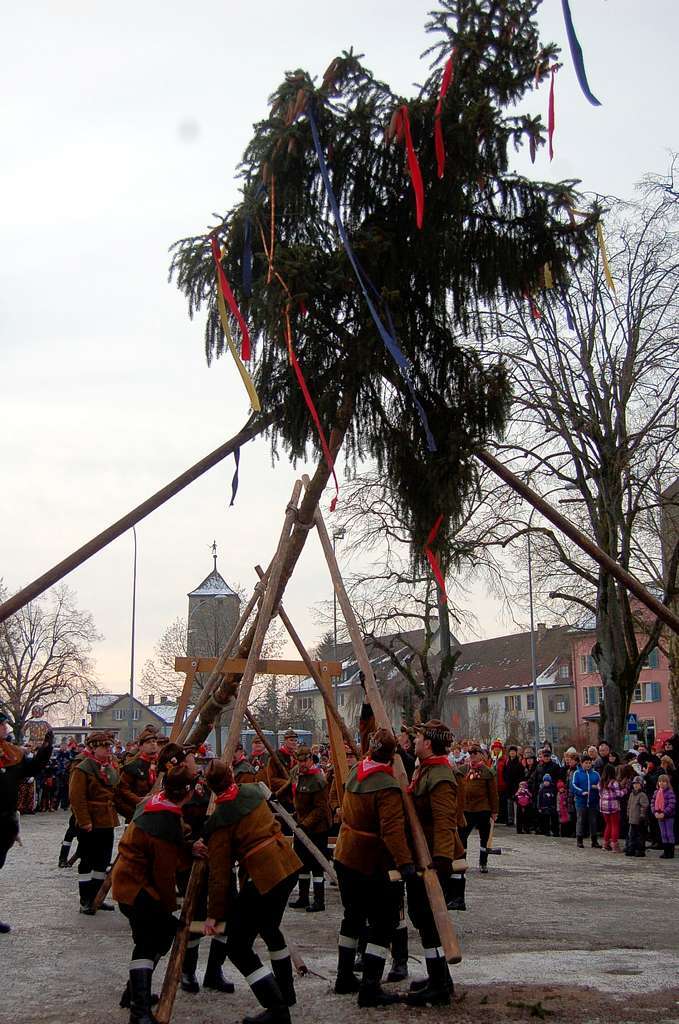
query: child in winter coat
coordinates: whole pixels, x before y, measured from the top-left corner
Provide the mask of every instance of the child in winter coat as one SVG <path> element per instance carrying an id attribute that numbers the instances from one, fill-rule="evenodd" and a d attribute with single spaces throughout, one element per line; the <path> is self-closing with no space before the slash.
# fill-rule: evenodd
<path id="1" fill-rule="evenodd" d="M 517 834 L 529 833 L 532 817 L 532 795 L 527 781 L 521 781 L 518 786 L 517 792 L 515 797 L 516 807 L 516 828 Z"/>
<path id="2" fill-rule="evenodd" d="M 628 830 L 625 851 L 625 856 L 640 857 L 645 857 L 645 845 L 646 823 L 649 807 L 649 800 L 644 790 L 643 779 L 638 776 L 632 780 L 632 788 L 627 805 L 627 812 Z"/>
<path id="3" fill-rule="evenodd" d="M 653 814 L 659 824 L 663 853 L 660 859 L 674 859 L 674 821 L 676 806 L 676 797 L 671 787 L 668 775 L 662 773 L 658 779 L 657 787 L 653 797 Z"/>
<path id="4" fill-rule="evenodd" d="M 561 779 L 557 781 L 557 811 L 560 827 L 560 834 L 562 837 L 572 835 L 570 828 L 570 812 L 568 804 L 568 790 L 565 781 Z"/>
<path id="5" fill-rule="evenodd" d="M 619 853 L 618 843 L 620 832 L 620 806 L 624 791 L 616 779 L 616 767 L 609 763 L 602 768 L 600 787 L 600 811 L 604 820 L 603 849 Z"/>
<path id="6" fill-rule="evenodd" d="M 537 807 L 540 824 L 540 832 L 544 835 L 549 835 L 558 836 L 559 832 L 559 822 L 557 810 L 556 792 L 550 773 L 545 773 L 538 792 Z"/>
<path id="7" fill-rule="evenodd" d="M 600 776 L 592 767 L 592 756 L 588 753 L 582 756 L 581 765 L 574 773 L 571 782 L 571 788 L 574 795 L 576 810 L 576 835 L 578 848 L 583 848 L 585 835 L 589 832 L 592 848 L 600 848 L 597 839 L 599 807 L 599 790 Z"/>

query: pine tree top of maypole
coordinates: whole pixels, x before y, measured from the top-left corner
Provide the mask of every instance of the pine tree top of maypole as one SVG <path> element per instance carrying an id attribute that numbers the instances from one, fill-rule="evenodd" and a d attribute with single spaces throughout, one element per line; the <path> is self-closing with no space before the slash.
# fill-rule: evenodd
<path id="1" fill-rule="evenodd" d="M 290 366 L 290 340 L 322 423 L 331 428 L 341 399 L 351 398 L 353 413 L 344 444 L 349 465 L 367 456 L 375 459 L 406 513 L 416 549 L 420 549 L 438 513 L 453 522 L 474 482 L 472 452 L 505 429 L 512 399 L 505 367 L 483 355 L 482 315 L 499 305 L 530 300 L 544 284 L 547 264 L 556 296 L 567 286 L 570 270 L 590 252 L 595 212 L 577 225 L 569 211 L 580 204 L 575 181 L 537 182 L 510 171 L 510 148 L 528 145 L 534 154 L 545 145 L 542 119 L 519 112 L 523 97 L 548 77 L 559 52 L 555 45 L 540 43 L 535 17 L 542 0 L 440 0 L 426 27 L 433 37 L 430 73 L 415 97 L 398 96 L 350 50 L 333 60 L 319 83 L 304 69 L 288 73 L 271 98 L 268 116 L 255 125 L 241 164 L 242 198 L 209 233 L 176 243 L 171 271 L 188 300 L 190 314 L 206 309 L 205 346 L 208 360 L 224 353 L 226 345 L 219 313 L 212 237 L 218 238 L 224 271 L 253 339 L 252 375 L 264 410 L 283 403 L 283 411 L 270 431 L 274 452 L 281 444 L 294 460 L 320 448 L 316 429 Z M 366 295 L 388 334 L 396 340 L 406 363 L 401 370 L 375 324 Z M 322 158 L 355 261 L 353 265 L 341 235 L 322 173 Z M 437 542 L 445 560 L 446 522 Z M 229 327 L 237 338 L 240 323 L 229 313 Z M 421 197 L 416 201 L 417 169 L 422 177 Z M 436 449 L 426 443 L 425 418 Z"/>

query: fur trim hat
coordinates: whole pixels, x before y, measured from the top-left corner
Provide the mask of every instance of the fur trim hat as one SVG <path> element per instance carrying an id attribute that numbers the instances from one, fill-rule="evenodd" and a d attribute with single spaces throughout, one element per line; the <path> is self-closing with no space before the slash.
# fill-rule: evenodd
<path id="1" fill-rule="evenodd" d="M 306 745 L 300 745 L 297 750 L 297 758 L 300 759 L 308 758 L 313 756 L 313 753 L 310 747 Z"/>
<path id="2" fill-rule="evenodd" d="M 185 760 L 188 754 L 194 751 L 196 747 L 184 747 L 172 742 L 165 743 L 159 753 L 157 763 L 157 769 L 159 773 L 167 773 L 177 769 Z"/>
<path id="3" fill-rule="evenodd" d="M 137 737 L 137 742 L 139 745 L 150 740 L 158 740 L 158 727 L 151 725 L 147 725 Z"/>
<path id="4" fill-rule="evenodd" d="M 433 719 L 415 727 L 415 731 L 421 733 L 425 739 L 434 740 L 438 740 L 446 744 L 451 744 L 454 738 L 450 729 L 440 720 Z"/>
<path id="5" fill-rule="evenodd" d="M 108 732 L 100 731 L 94 731 L 87 736 L 87 746 L 91 749 L 101 746 L 113 746 L 113 740 Z"/>
<path id="6" fill-rule="evenodd" d="M 288 739 L 290 738 L 295 739 L 299 738 L 297 733 L 291 728 L 286 730 L 284 734 L 284 739 Z"/>

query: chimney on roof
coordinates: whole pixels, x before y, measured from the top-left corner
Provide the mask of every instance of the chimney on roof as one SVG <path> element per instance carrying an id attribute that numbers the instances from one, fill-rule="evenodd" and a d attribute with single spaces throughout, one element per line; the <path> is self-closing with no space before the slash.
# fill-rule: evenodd
<path id="1" fill-rule="evenodd" d="M 538 641 L 543 639 L 547 631 L 547 625 L 544 623 L 537 623 L 537 637 Z"/>
<path id="2" fill-rule="evenodd" d="M 148 695 L 148 706 L 153 706 L 155 702 L 155 695 L 151 693 L 151 694 Z"/>
<path id="3" fill-rule="evenodd" d="M 164 695 L 161 695 L 159 703 L 163 705 L 167 704 L 171 702 L 170 699 L 169 695 L 162 694 Z"/>

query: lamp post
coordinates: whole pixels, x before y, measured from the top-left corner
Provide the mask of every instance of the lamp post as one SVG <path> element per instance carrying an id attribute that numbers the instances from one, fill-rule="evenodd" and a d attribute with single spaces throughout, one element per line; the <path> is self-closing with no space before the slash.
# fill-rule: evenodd
<path id="1" fill-rule="evenodd" d="M 335 661 L 337 661 L 337 598 L 336 591 L 333 589 L 333 656 Z M 346 533 L 345 529 L 340 527 L 332 532 L 333 555 L 335 555 L 336 549 L 336 541 L 344 539 Z M 338 684 L 339 680 L 337 676 L 334 677 L 334 690 L 335 706 L 338 710 Z"/>
<path id="2" fill-rule="evenodd" d="M 534 509 L 529 518 L 527 538 L 529 599 L 530 621 L 531 670 L 534 706 L 534 741 L 536 753 L 539 740 L 539 721 L 537 675 L 537 666 L 534 621 L 533 587 L 532 576 L 532 565 L 531 528 Z"/>
<path id="3" fill-rule="evenodd" d="M 136 529 L 133 525 L 132 529 L 134 544 L 133 569 L 132 609 L 131 632 L 130 684 L 129 701 L 128 742 L 132 741 L 134 737 L 134 729 L 133 725 L 134 719 L 134 675 L 135 641 L 136 605 L 137 552 L 137 544 Z"/>

